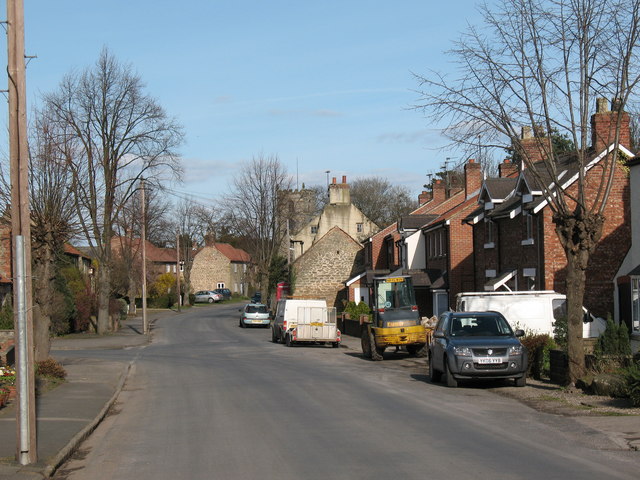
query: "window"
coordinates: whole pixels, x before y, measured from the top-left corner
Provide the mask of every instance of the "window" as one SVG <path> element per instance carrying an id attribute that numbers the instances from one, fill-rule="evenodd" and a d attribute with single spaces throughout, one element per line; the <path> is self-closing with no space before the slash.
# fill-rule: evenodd
<path id="1" fill-rule="evenodd" d="M 237 264 L 232 265 L 234 266 L 234 273 L 237 273 Z"/>
<path id="2" fill-rule="evenodd" d="M 218 289 L 222 289 L 225 288 L 225 284 L 223 283 L 217 283 L 217 287 Z"/>
<path id="3" fill-rule="evenodd" d="M 485 239 L 484 248 L 486 249 L 495 247 L 495 227 L 494 222 L 488 219 L 485 219 Z"/>
<path id="4" fill-rule="evenodd" d="M 311 227 L 311 234 L 317 234 L 318 230 L 318 226 L 316 225 L 312 226 Z"/>
<path id="5" fill-rule="evenodd" d="M 530 211 L 524 209 L 522 213 L 523 221 L 523 231 L 524 237 L 520 244 L 524 245 L 534 245 L 533 230 L 533 217 Z"/>
<path id="6" fill-rule="evenodd" d="M 632 329 L 632 333 L 640 333 L 640 277 L 631 277 L 631 307 Z"/>
<path id="7" fill-rule="evenodd" d="M 356 226 L 357 233 L 363 233 L 363 223 L 357 223 Z"/>

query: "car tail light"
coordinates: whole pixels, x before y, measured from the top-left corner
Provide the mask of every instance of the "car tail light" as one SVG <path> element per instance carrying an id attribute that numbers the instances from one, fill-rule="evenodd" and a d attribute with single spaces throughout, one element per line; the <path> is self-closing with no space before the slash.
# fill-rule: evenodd
<path id="1" fill-rule="evenodd" d="M 414 311 L 418 311 L 418 309 L 417 305 L 412 305 L 411 310 Z"/>

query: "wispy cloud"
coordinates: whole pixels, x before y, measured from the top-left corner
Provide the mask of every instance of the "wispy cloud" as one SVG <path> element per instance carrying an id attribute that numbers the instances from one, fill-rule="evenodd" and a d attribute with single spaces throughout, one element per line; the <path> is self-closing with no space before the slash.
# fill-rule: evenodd
<path id="1" fill-rule="evenodd" d="M 408 144 L 429 142 L 441 136 L 442 130 L 438 129 L 425 129 L 409 132 L 390 132 L 381 134 L 376 137 L 376 141 L 380 143 L 399 143 Z"/>

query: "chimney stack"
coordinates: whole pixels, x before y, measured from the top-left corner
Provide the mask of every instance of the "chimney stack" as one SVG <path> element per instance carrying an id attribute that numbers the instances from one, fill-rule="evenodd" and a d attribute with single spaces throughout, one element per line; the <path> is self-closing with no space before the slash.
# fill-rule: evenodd
<path id="1" fill-rule="evenodd" d="M 537 163 L 547 158 L 544 150 L 545 144 L 544 133 L 539 128 L 535 128 L 532 133 L 532 128 L 529 126 L 522 126 L 520 145 L 522 149 L 522 154 L 530 163 Z"/>
<path id="2" fill-rule="evenodd" d="M 335 176 L 333 179 L 333 183 L 329 187 L 329 204 L 334 205 L 340 204 L 342 205 L 346 205 L 351 203 L 350 198 L 350 188 L 347 183 L 347 179 L 346 175 L 342 175 L 342 184 L 337 184 Z"/>
<path id="3" fill-rule="evenodd" d="M 432 192 L 423 191 L 421 193 L 418 197 L 418 201 L 419 205 L 422 205 L 426 203 L 432 199 Z"/>
<path id="4" fill-rule="evenodd" d="M 515 177 L 519 173 L 518 166 L 514 163 L 508 158 L 505 158 L 503 162 L 498 166 L 499 172 L 499 178 L 511 177 Z"/>
<path id="5" fill-rule="evenodd" d="M 619 114 L 622 116 L 620 121 L 619 144 L 629 148 L 631 144 L 630 139 L 630 118 L 628 113 L 620 111 L 620 106 L 616 100 L 612 101 L 612 110 L 610 111 L 608 107 L 608 99 L 599 97 L 596 101 L 596 113 L 592 115 L 591 119 L 592 141 L 592 146 L 595 152 L 599 153 L 615 142 L 615 130 Z"/>
<path id="6" fill-rule="evenodd" d="M 473 193 L 478 192 L 482 185 L 482 175 L 480 163 L 476 163 L 474 159 L 469 159 L 464 167 L 465 177 L 465 195 L 468 199 Z"/>
<path id="7" fill-rule="evenodd" d="M 435 204 L 442 203 L 446 198 L 446 185 L 442 180 L 438 179 L 433 182 L 432 189 L 432 198 Z"/>

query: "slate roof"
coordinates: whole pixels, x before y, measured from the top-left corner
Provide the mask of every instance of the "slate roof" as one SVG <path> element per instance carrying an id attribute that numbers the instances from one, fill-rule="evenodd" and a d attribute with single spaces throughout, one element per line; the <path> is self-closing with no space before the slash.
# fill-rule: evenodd
<path id="1" fill-rule="evenodd" d="M 250 255 L 245 251 L 241 249 L 233 247 L 232 245 L 225 243 L 215 243 L 213 246 L 221 253 L 226 257 L 232 262 L 241 263 L 250 263 L 251 259 Z"/>

